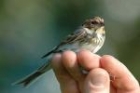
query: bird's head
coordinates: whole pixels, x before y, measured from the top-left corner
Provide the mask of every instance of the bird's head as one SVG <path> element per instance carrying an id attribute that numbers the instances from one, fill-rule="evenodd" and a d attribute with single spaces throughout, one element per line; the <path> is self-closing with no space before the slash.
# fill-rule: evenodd
<path id="1" fill-rule="evenodd" d="M 92 32 L 89 33 L 105 34 L 105 30 L 104 26 L 105 28 L 104 19 L 99 17 L 94 17 L 94 18 L 86 20 L 83 24 L 82 26 Z"/>

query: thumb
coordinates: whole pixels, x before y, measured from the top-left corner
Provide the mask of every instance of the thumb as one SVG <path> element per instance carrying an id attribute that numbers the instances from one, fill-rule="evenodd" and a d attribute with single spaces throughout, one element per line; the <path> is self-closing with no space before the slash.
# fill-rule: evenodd
<path id="1" fill-rule="evenodd" d="M 84 89 L 84 93 L 109 93 L 110 89 L 110 82 L 109 75 L 106 70 L 100 68 L 96 68 L 92 70 L 88 73 L 88 74 L 86 78 L 85 82 L 84 86 L 85 84 Z"/>

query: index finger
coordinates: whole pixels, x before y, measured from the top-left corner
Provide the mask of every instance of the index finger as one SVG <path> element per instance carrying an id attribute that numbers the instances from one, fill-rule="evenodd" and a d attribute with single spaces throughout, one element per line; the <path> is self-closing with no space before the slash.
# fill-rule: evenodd
<path id="1" fill-rule="evenodd" d="M 125 65 L 124 65 L 119 61 L 113 57 L 108 55 L 106 55 L 102 57 L 101 60 L 101 67 L 108 71 L 109 73 L 115 77 L 114 81 L 112 83 L 115 87 L 116 89 L 117 87 L 118 93 L 124 92 L 123 93 L 127 92 L 131 92 L 133 91 L 133 93 L 137 93 L 135 92 L 134 91 L 140 91 L 139 88 L 140 90 L 138 82 L 135 78 L 127 68 Z"/>

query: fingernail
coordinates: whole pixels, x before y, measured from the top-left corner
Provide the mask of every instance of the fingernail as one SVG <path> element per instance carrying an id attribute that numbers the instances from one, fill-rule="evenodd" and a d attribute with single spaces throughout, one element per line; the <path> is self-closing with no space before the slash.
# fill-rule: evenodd
<path id="1" fill-rule="evenodd" d="M 109 89 L 110 85 L 109 77 L 108 73 L 104 70 L 100 68 L 96 68 L 96 69 L 91 70 L 88 75 L 86 79 L 84 89 L 85 87 L 85 93 L 109 93 Z"/>
<path id="2" fill-rule="evenodd" d="M 91 79 L 91 83 L 96 86 L 100 86 L 105 85 L 106 81 L 107 81 L 104 75 L 100 74 L 97 75 Z"/>

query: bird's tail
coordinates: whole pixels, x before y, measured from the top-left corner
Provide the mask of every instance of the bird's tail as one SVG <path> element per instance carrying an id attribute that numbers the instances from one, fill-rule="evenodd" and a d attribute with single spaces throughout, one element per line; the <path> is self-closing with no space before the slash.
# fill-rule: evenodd
<path id="1" fill-rule="evenodd" d="M 15 85 L 20 85 L 20 84 L 24 86 L 25 87 L 29 86 L 32 82 L 33 84 L 33 80 L 34 81 L 40 77 L 41 75 L 42 77 L 42 73 L 43 74 L 47 71 L 51 69 L 51 64 L 49 63 L 50 64 L 45 64 L 34 72 L 26 77 L 12 84 Z"/>

